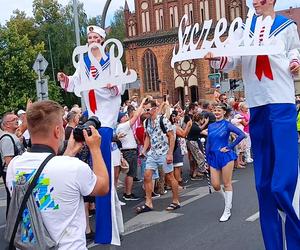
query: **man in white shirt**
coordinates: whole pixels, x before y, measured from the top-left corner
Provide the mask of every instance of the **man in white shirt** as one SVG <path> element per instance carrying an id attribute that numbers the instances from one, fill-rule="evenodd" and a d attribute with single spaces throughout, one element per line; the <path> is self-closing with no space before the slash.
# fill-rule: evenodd
<path id="1" fill-rule="evenodd" d="M 137 145 L 132 127 L 140 117 L 143 112 L 143 106 L 145 102 L 146 98 L 144 98 L 139 107 L 134 113 L 130 120 L 129 117 L 126 113 L 120 113 L 118 119 L 119 124 L 117 128 L 116 132 L 122 144 L 122 148 L 121 151 L 125 160 L 129 163 L 129 170 L 125 179 L 125 188 L 123 198 L 128 201 L 131 200 L 138 200 L 139 198 L 135 196 L 132 192 L 133 183 L 133 179 L 136 175 L 137 169 Z"/>
<path id="2" fill-rule="evenodd" d="M 86 249 L 86 241 L 85 236 L 86 222 L 85 218 L 83 196 L 92 195 L 105 195 L 109 189 L 109 182 L 108 173 L 100 150 L 101 138 L 95 128 L 91 127 L 92 135 L 88 136 L 86 131 L 83 131 L 85 141 L 89 148 L 92 156 L 93 166 L 93 172 L 87 164 L 74 157 L 82 148 L 83 144 L 75 141 L 72 134 L 66 150 L 64 156 L 56 156 L 49 161 L 42 172 L 36 187 L 39 191 L 35 192 L 35 197 L 42 216 L 43 222 L 51 237 L 57 244 L 60 249 Z M 34 175 L 37 169 L 43 161 L 50 153 L 57 154 L 63 146 L 64 138 L 63 117 L 64 113 L 63 109 L 58 103 L 51 101 L 40 101 L 32 104 L 27 111 L 27 117 L 28 129 L 31 137 L 32 145 L 30 151 L 12 159 L 8 167 L 6 184 L 12 193 L 17 177 L 24 176 L 28 180 Z M 25 241 L 34 241 L 34 236 L 31 235 L 32 231 L 30 225 L 22 224 L 23 233 L 22 238 Z"/>
<path id="3" fill-rule="evenodd" d="M 254 159 L 254 166 L 257 190 L 260 209 L 260 219 L 263 236 L 266 249 L 281 250 L 286 245 L 287 249 L 299 249 L 300 243 L 300 183 L 296 121 L 296 108 L 295 104 L 293 75 L 300 71 L 300 58 L 299 53 L 300 43 L 296 25 L 294 21 L 283 16 L 276 15 L 274 10 L 275 0 L 252 0 L 257 15 L 252 18 L 252 33 L 258 16 L 271 16 L 273 22 L 269 36 L 275 37 L 283 42 L 285 49 L 283 53 L 276 55 L 268 55 L 214 58 L 212 64 L 213 68 L 218 68 L 226 72 L 230 71 L 240 63 L 242 67 L 246 98 L 250 108 L 250 134 Z M 260 31 L 260 41 L 263 42 L 264 26 Z M 205 59 L 212 59 L 213 55 L 209 53 Z"/>

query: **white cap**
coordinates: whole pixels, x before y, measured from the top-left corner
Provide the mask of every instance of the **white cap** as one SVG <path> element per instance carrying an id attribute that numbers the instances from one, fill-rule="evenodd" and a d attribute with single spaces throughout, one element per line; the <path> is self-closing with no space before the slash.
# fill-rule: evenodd
<path id="1" fill-rule="evenodd" d="M 99 34 L 102 38 L 105 38 L 106 37 L 106 33 L 104 29 L 100 28 L 101 27 L 90 25 L 92 26 L 88 26 L 87 29 L 87 35 L 92 32 Z"/>
<path id="2" fill-rule="evenodd" d="M 18 116 L 22 116 L 20 115 L 27 113 L 25 111 L 21 109 L 21 111 L 20 109 L 17 113 Z"/>

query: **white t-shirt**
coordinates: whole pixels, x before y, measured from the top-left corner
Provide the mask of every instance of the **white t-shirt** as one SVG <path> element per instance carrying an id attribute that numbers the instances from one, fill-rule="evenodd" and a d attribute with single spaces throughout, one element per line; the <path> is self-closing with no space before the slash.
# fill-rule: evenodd
<path id="1" fill-rule="evenodd" d="M 87 249 L 85 235 L 86 223 L 83 196 L 89 195 L 92 191 L 96 183 L 96 177 L 87 164 L 74 157 L 62 156 L 56 156 L 49 161 L 40 175 L 36 189 L 38 190 L 35 197 L 40 209 L 44 224 L 53 240 L 59 244 L 59 249 L 78 249 L 76 250 Z M 11 193 L 17 177 L 25 176 L 27 180 L 35 174 L 36 170 L 49 153 L 40 153 L 26 152 L 21 156 L 15 157 L 9 164 L 7 172 L 7 185 Z"/>
<path id="2" fill-rule="evenodd" d="M 128 122 L 120 123 L 117 127 L 116 134 L 123 133 L 126 135 L 122 138 L 120 138 L 120 140 L 122 144 L 122 149 L 137 149 L 137 144 L 134 136 L 133 131 L 130 125 L 130 120 L 126 121 Z"/>

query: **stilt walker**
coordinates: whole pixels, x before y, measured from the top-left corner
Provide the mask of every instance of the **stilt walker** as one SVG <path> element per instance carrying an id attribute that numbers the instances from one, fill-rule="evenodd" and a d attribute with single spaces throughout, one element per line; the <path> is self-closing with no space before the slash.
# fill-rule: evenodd
<path id="1" fill-rule="evenodd" d="M 292 250 L 300 248 L 300 178 L 299 171 L 295 97 L 293 75 L 298 74 L 300 69 L 300 57 L 299 53 L 300 45 L 299 36 L 295 22 L 283 16 L 275 14 L 274 7 L 276 0 L 252 0 L 257 15 L 252 18 L 250 37 L 255 33 L 259 32 L 259 40 L 262 44 L 266 37 L 274 37 L 284 44 L 285 52 L 275 55 L 267 55 L 213 58 L 212 54 L 207 54 L 206 59 L 213 59 L 212 66 L 228 72 L 240 64 L 242 65 L 243 79 L 247 102 L 250 108 L 250 134 L 254 159 L 255 180 L 259 203 L 260 219 L 265 248 L 269 250 L 278 250 L 287 249 Z M 266 17 L 271 16 L 273 22 L 269 35 L 264 37 L 265 27 L 258 31 L 254 29 L 258 16 Z"/>
<path id="2" fill-rule="evenodd" d="M 81 92 L 85 102 L 89 116 L 97 116 L 101 122 L 102 126 L 98 131 L 102 138 L 101 151 L 109 174 L 110 182 L 110 190 L 107 195 L 96 197 L 96 222 L 95 243 L 120 245 L 120 234 L 123 229 L 123 224 L 122 213 L 116 193 L 114 183 L 114 176 L 113 169 L 111 166 L 111 143 L 113 132 L 113 125 L 116 123 L 121 103 L 121 95 L 122 91 L 120 86 L 108 83 L 106 87 L 97 87 L 97 89 L 92 89 Z M 91 48 L 91 51 L 94 58 L 90 58 L 87 52 L 83 55 L 85 76 L 90 80 L 96 80 L 101 77 L 105 79 L 104 74 L 110 77 L 110 54 L 102 55 L 100 48 L 96 46 Z M 82 72 L 77 69 L 77 70 L 73 76 L 67 76 L 63 73 L 58 73 L 58 78 L 60 81 L 62 87 L 69 92 L 75 92 L 76 86 L 82 86 L 84 83 L 82 79 Z M 103 45 L 106 34 L 104 30 L 97 26 L 88 26 L 87 31 L 88 41 L 88 45 L 98 44 L 99 46 Z M 92 63 L 95 58 L 103 70 L 100 73 Z"/>

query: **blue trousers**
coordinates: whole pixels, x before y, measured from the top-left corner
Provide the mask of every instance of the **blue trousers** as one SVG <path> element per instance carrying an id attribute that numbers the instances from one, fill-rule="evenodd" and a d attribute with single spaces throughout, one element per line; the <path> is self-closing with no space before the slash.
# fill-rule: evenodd
<path id="1" fill-rule="evenodd" d="M 300 220 L 299 211 L 300 183 L 298 157 L 298 148 L 296 122 L 296 107 L 292 104 L 270 104 L 250 109 L 250 134 L 254 159 L 254 164 L 256 187 L 258 196 L 261 228 L 266 250 L 281 250 L 285 248 L 292 250 L 300 249 Z"/>
<path id="2" fill-rule="evenodd" d="M 113 129 L 104 127 L 98 130 L 102 138 L 101 143 L 101 149 L 102 155 L 108 171 L 110 183 L 109 193 L 104 196 L 96 196 L 96 223 L 95 242 L 102 244 L 110 244 L 112 240 L 113 228 L 112 224 L 113 222 L 111 214 L 112 207 L 111 200 L 111 187 L 112 183 L 111 182 L 112 178 L 111 173 L 111 144 L 113 133 Z"/>

